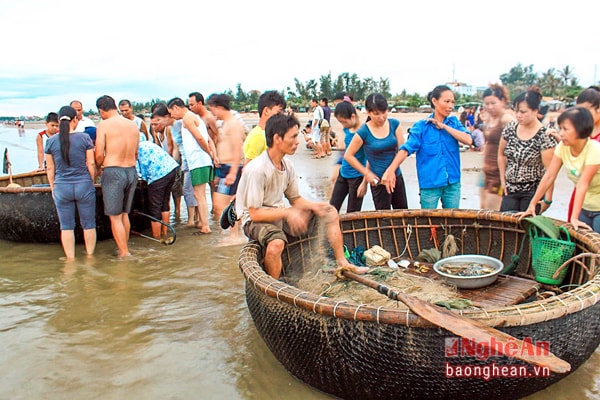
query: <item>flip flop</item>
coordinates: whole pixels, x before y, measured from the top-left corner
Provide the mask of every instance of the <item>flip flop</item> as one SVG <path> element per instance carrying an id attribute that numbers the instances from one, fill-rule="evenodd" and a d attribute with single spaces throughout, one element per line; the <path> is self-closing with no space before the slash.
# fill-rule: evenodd
<path id="1" fill-rule="evenodd" d="M 232 200 L 228 206 L 224 209 L 220 217 L 220 225 L 222 229 L 227 229 L 231 227 L 234 227 L 237 220 L 237 216 L 235 206 L 235 200 Z"/>

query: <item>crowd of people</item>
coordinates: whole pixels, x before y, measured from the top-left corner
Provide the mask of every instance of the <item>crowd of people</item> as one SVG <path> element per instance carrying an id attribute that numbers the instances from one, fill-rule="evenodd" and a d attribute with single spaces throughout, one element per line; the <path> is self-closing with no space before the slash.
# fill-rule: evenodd
<path id="1" fill-rule="evenodd" d="M 188 225 L 196 227 L 199 235 L 212 233 L 210 216 L 233 215 L 222 228 L 228 228 L 231 245 L 247 240 L 244 236 L 259 241 L 265 248 L 265 270 L 276 278 L 281 272 L 280 256 L 288 239 L 315 228 L 317 218 L 326 222 L 328 238 L 339 266 L 361 272 L 344 259 L 337 216 L 347 198 L 347 212 L 361 211 L 365 194 L 370 190 L 376 210 L 409 208 L 401 164 L 411 155 L 415 154 L 420 208 L 459 208 L 461 195 L 460 150 L 465 146 L 483 153 L 481 188 L 481 208 L 532 215 L 543 212 L 552 205 L 553 183 L 561 166 L 565 165 L 569 177 L 576 185 L 567 217 L 576 228 L 587 228 L 600 232 L 600 114 L 600 90 L 593 86 L 579 94 L 576 106 L 563 111 L 551 125 L 544 124 L 540 116 L 541 93 L 534 87 L 522 93 L 511 104 L 506 88 L 493 83 L 484 91 L 482 108 L 465 116 L 465 123 L 453 114 L 455 104 L 454 93 L 444 85 L 437 86 L 428 95 L 432 113 L 412 126 L 407 137 L 399 120 L 388 116 L 389 109 L 386 97 L 379 93 L 370 93 L 365 102 L 367 119 L 363 122 L 350 97 L 343 92 L 335 97 L 332 111 L 327 98 L 312 100 L 312 112 L 304 130 L 292 112 L 286 112 L 286 100 L 276 91 L 267 91 L 258 98 L 258 124 L 248 133 L 239 114 L 231 109 L 231 99 L 225 94 L 212 94 L 207 100 L 198 92 L 191 92 L 186 101 L 178 97 L 153 106 L 148 129 L 143 118 L 134 115 L 129 100 L 121 100 L 118 104 L 109 96 L 100 97 L 96 104 L 102 120 L 97 127 L 83 116 L 81 102 L 75 101 L 46 117 L 46 129 L 38 135 L 38 168 L 47 170 L 61 224 L 61 240 L 67 258 L 74 258 L 74 224 L 76 208 L 83 226 L 87 254 L 92 254 L 95 246 L 95 204 L 90 201 L 94 181 L 99 175 L 104 197 L 104 213 L 109 216 L 114 239 L 121 257 L 128 257 L 129 220 L 135 188 L 139 179 L 146 181 L 150 198 L 148 212 L 152 219 L 152 237 L 162 239 L 166 234 L 165 227 L 169 222 L 171 201 L 178 217 L 182 196 L 188 209 Z M 333 187 L 329 203 L 315 203 L 300 196 L 294 166 L 286 156 L 296 153 L 301 133 L 317 160 L 332 155 L 331 114 L 343 128 L 343 148 L 332 177 Z M 212 196 L 210 211 L 207 193 Z"/>
<path id="2" fill-rule="evenodd" d="M 348 195 L 347 212 L 360 211 L 367 186 L 370 187 L 375 209 L 406 208 L 406 190 L 399 165 L 411 154 L 415 154 L 421 208 L 459 208 L 461 195 L 460 150 L 464 147 L 483 152 L 483 159 L 480 196 L 482 209 L 516 213 L 523 217 L 542 213 L 552 205 L 555 177 L 563 164 L 569 178 L 575 185 L 568 212 L 565 217 L 576 229 L 583 228 L 600 232 L 600 197 L 596 196 L 600 188 L 600 158 L 595 156 L 600 138 L 600 88 L 592 86 L 582 91 L 577 98 L 576 105 L 545 121 L 546 110 L 542 107 L 542 94 L 535 86 L 520 94 L 511 103 L 506 88 L 498 84 L 491 84 L 483 93 L 483 106 L 477 110 L 469 109 L 464 112 L 464 121 L 452 115 L 454 108 L 454 94 L 448 87 L 441 85 L 433 89 L 428 96 L 433 113 L 412 125 L 405 143 L 401 124 L 393 118 L 388 118 L 388 107 L 384 97 L 379 94 L 368 95 L 365 104 L 368 118 L 363 124 L 350 103 L 336 107 L 334 114 L 344 129 L 346 150 L 334 172 L 334 185 L 330 203 L 339 210 Z"/>

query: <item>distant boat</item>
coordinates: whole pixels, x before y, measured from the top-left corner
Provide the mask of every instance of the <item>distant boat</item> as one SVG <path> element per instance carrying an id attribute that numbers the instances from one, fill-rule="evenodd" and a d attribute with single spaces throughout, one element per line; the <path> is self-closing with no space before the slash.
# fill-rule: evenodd
<path id="1" fill-rule="evenodd" d="M 7 240 L 19 242 L 60 242 L 60 224 L 45 171 L 39 171 L 20 174 L 12 176 L 12 182 L 18 186 L 9 187 L 10 181 L 9 176 L 0 177 L 0 240 Z M 104 213 L 102 192 L 100 186 L 96 184 L 96 228 L 98 241 L 112 238 L 109 218 Z M 133 210 L 146 212 L 147 198 L 147 186 L 145 182 L 139 180 L 134 199 Z M 130 216 L 132 229 L 139 231 L 149 228 L 149 220 L 141 216 Z M 78 222 L 76 229 L 76 238 L 77 242 L 83 242 L 83 232 Z"/>

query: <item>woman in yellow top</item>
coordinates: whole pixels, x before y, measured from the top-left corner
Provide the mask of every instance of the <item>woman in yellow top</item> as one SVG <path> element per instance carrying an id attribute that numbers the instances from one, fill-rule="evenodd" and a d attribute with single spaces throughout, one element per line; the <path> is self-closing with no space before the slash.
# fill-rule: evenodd
<path id="1" fill-rule="evenodd" d="M 594 121 L 589 109 L 579 106 L 569 108 L 560 115 L 557 121 L 560 128 L 559 134 L 561 141 L 557 146 L 551 161 L 527 209 L 522 215 L 535 215 L 535 207 L 543 198 L 545 192 L 554 182 L 560 169 L 564 164 L 569 179 L 575 183 L 576 191 L 573 208 L 570 216 L 570 220 L 575 229 L 583 228 L 592 229 L 600 234 L 600 143 L 589 139 L 594 127 Z"/>

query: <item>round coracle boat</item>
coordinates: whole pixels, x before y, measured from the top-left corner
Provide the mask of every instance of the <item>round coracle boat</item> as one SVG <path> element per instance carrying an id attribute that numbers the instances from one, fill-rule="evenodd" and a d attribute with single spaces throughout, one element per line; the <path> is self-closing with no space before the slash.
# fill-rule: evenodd
<path id="1" fill-rule="evenodd" d="M 39 243 L 50 242 L 60 242 L 60 224 L 47 177 L 46 172 L 41 171 L 0 177 L 0 239 L 21 242 Z M 97 240 L 103 240 L 112 238 L 110 220 L 104 213 L 102 191 L 100 185 L 96 185 L 96 224 Z M 145 211 L 147 202 L 147 191 L 145 182 L 139 180 L 134 199 L 133 210 Z M 149 225 L 148 219 L 138 216 L 131 216 L 131 225 L 133 229 L 140 230 L 146 229 Z M 78 221 L 75 233 L 77 242 L 83 242 L 83 233 Z"/>
<path id="2" fill-rule="evenodd" d="M 532 394 L 562 379 L 585 362 L 600 344 L 600 278 L 597 273 L 597 255 L 600 251 L 600 235 L 589 231 L 574 231 L 569 223 L 554 221 L 557 225 L 566 227 L 575 246 L 573 256 L 560 266 L 568 271 L 560 287 L 537 282 L 532 265 L 531 238 L 513 214 L 476 210 L 392 210 L 353 213 L 339 216 L 346 247 L 368 249 L 376 245 L 390 251 L 392 259 L 416 259 L 422 250 L 437 247 L 451 234 L 456 238 L 457 254 L 477 254 L 496 258 L 511 268 L 511 275 L 501 274 L 493 284 L 479 289 L 459 290 L 460 295 L 473 301 L 474 306 L 465 309 L 448 311 L 467 325 L 478 324 L 499 334 L 518 339 L 529 345 L 520 349 L 534 352 L 543 348 L 570 365 L 570 371 L 559 372 L 527 363 L 504 348 L 494 352 L 494 343 L 477 343 L 456 335 L 429 318 L 424 318 L 405 307 L 379 306 L 344 300 L 301 289 L 294 282 L 306 270 L 314 268 L 313 255 L 324 249 L 321 235 L 299 237 L 289 242 L 283 255 L 284 278 L 277 281 L 265 273 L 261 265 L 261 247 L 252 241 L 241 250 L 239 265 L 246 281 L 246 302 L 258 331 L 275 357 L 296 377 L 319 390 L 346 399 L 426 398 L 431 399 L 515 399 Z"/>

